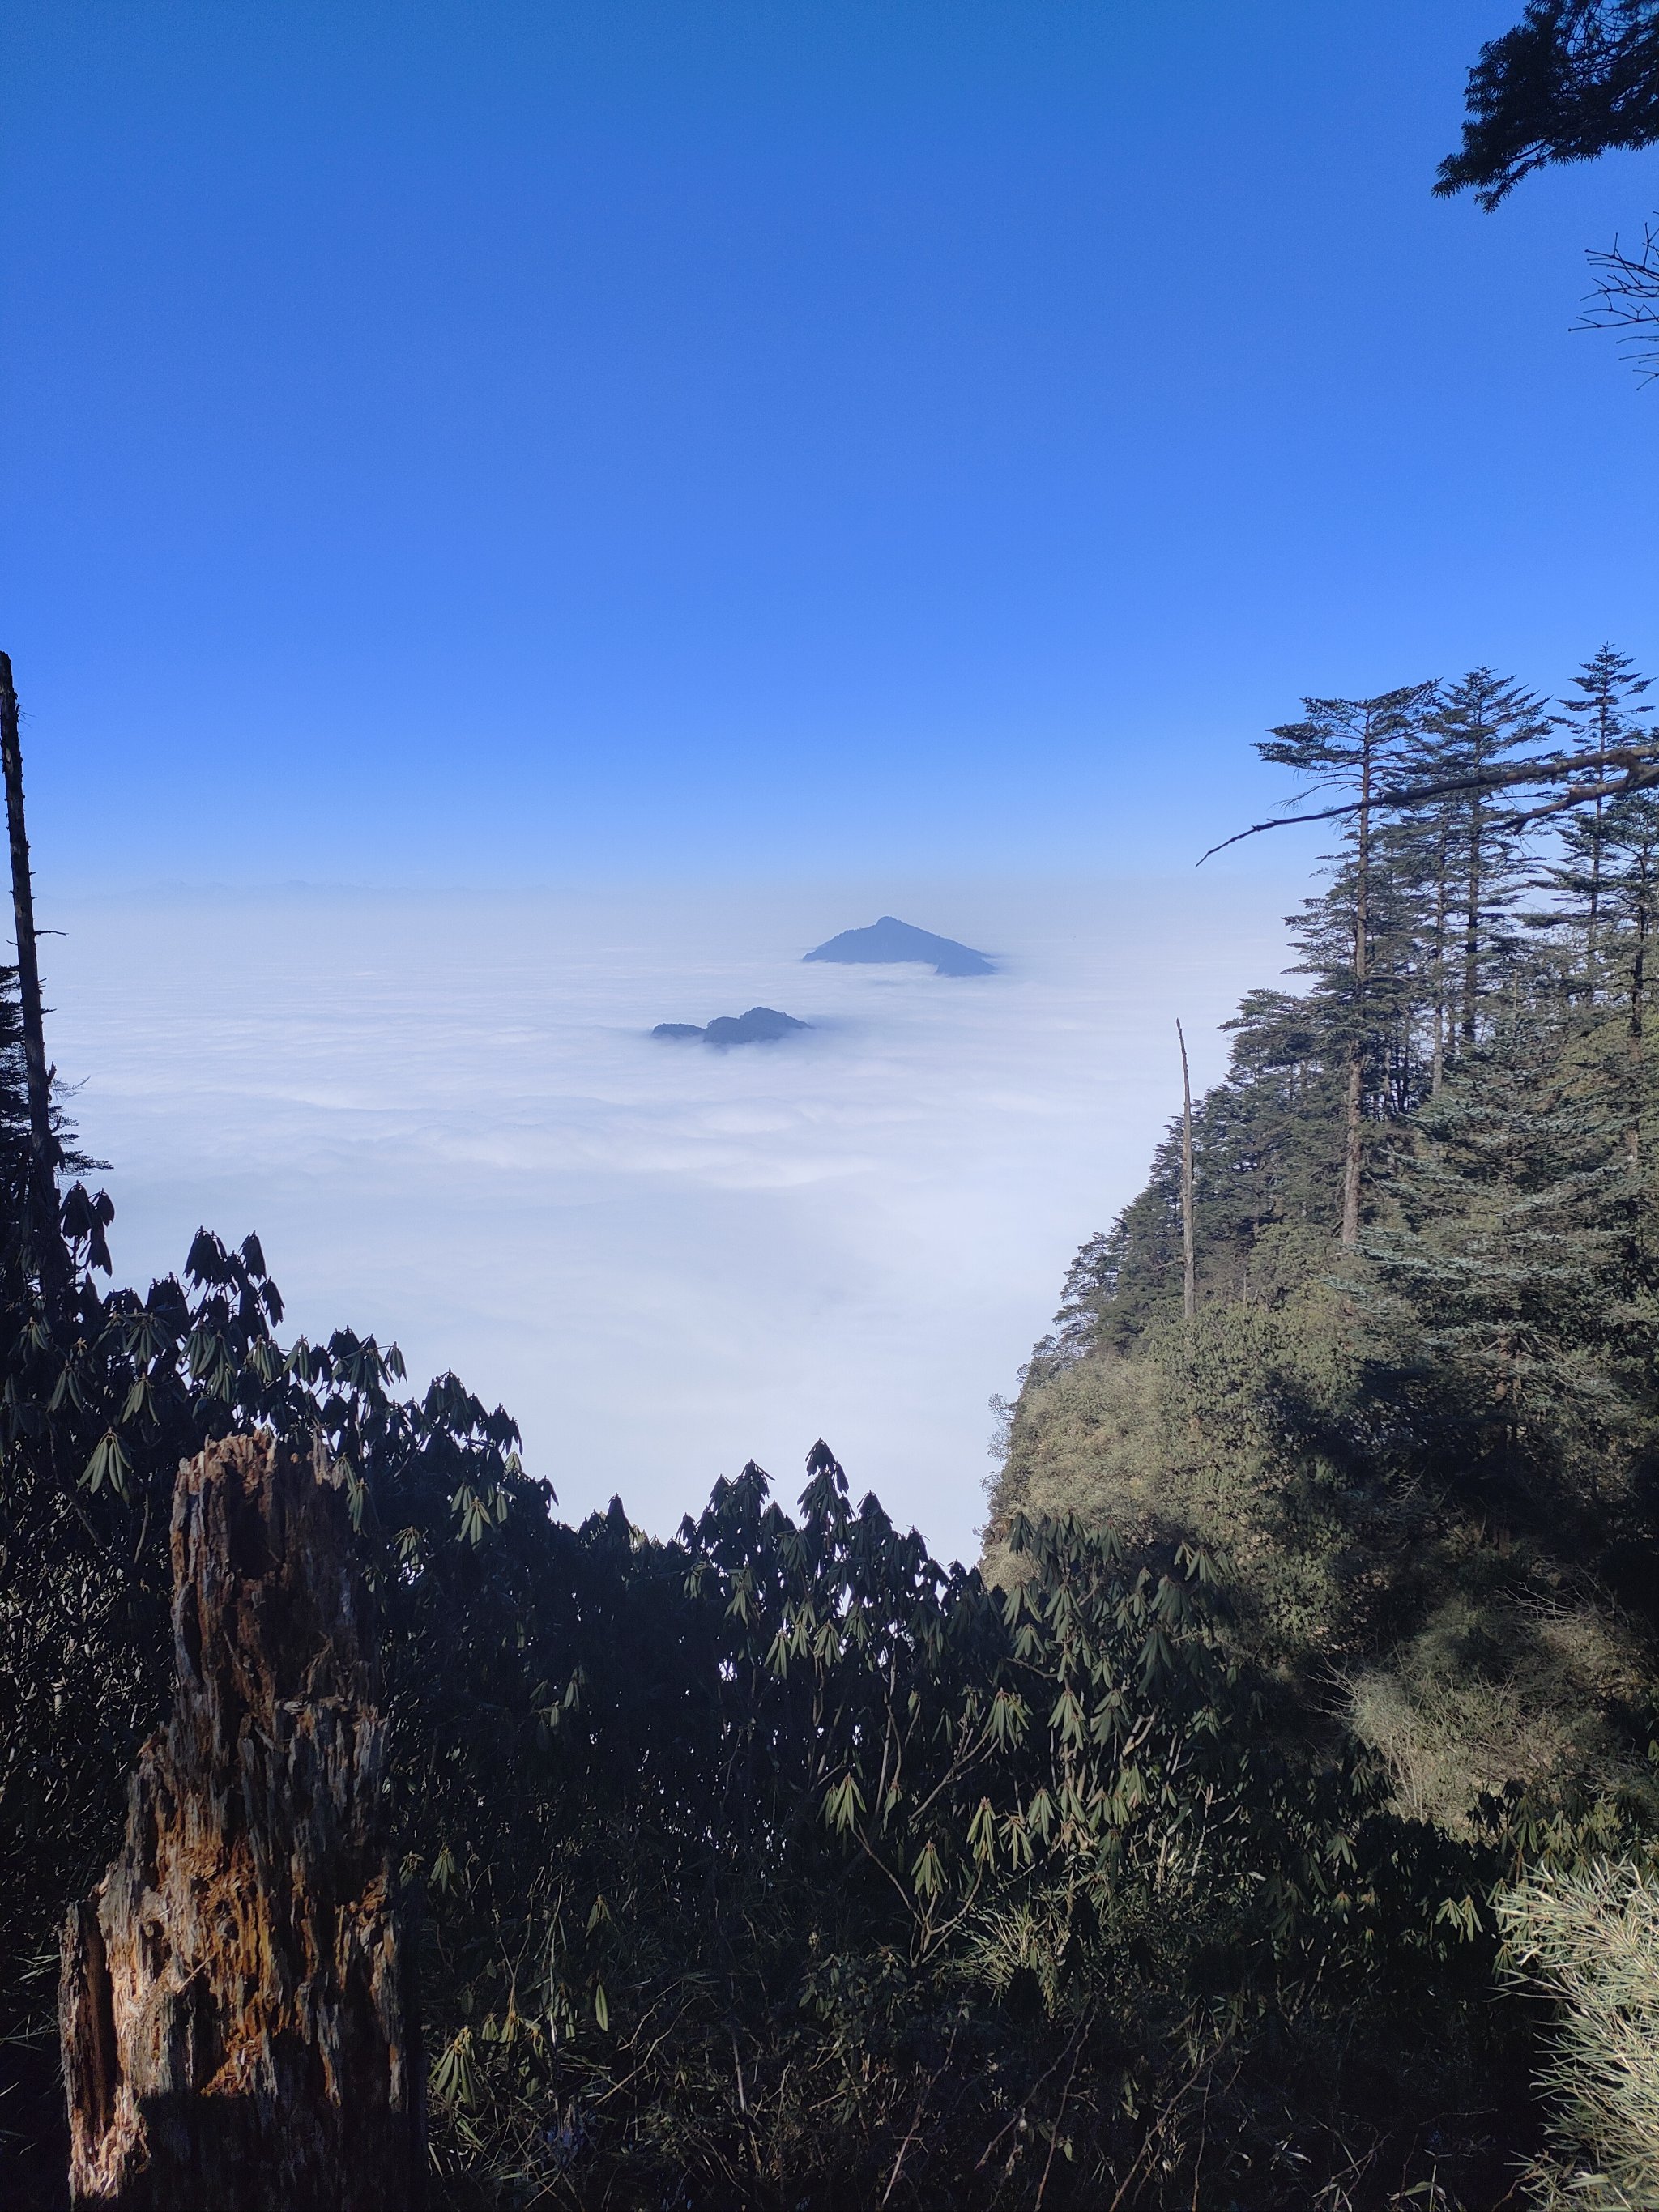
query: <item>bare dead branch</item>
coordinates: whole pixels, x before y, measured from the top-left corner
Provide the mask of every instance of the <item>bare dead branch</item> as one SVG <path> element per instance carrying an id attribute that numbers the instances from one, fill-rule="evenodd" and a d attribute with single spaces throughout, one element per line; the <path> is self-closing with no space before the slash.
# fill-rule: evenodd
<path id="1" fill-rule="evenodd" d="M 1626 253 L 1616 238 L 1610 250 L 1589 249 L 1585 256 L 1597 278 L 1591 294 L 1587 295 L 1575 330 L 1604 330 L 1620 333 L 1620 346 L 1644 383 L 1659 378 L 1659 228 L 1651 222 L 1645 225 L 1640 249 Z"/>
<path id="2" fill-rule="evenodd" d="M 1369 805 L 1406 811 L 1442 796 L 1567 781 L 1571 787 L 1559 797 L 1537 807 L 1518 812 L 1511 818 L 1519 825 L 1607 797 L 1621 797 L 1659 784 L 1659 733 L 1650 741 L 1566 755 L 1541 755 L 1470 776 L 1430 781 L 1385 789 L 1373 794 Z M 1351 800 L 1322 810 L 1277 817 L 1249 826 L 1206 851 L 1195 866 L 1238 842 L 1276 828 L 1338 819 L 1357 813 L 1366 801 Z M 1605 773 L 1610 764 L 1620 772 L 1609 779 Z"/>

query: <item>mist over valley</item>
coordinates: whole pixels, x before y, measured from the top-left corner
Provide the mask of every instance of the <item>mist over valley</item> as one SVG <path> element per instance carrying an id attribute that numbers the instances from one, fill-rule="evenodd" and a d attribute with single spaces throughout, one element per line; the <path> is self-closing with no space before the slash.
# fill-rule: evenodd
<path id="1" fill-rule="evenodd" d="M 110 1160 L 124 1264 L 135 1280 L 178 1267 L 199 1221 L 258 1232 L 296 1328 L 324 1331 L 344 1315 L 399 1342 L 417 1379 L 451 1366 L 523 1424 L 527 1462 L 576 1517 L 619 1492 L 635 1518 L 663 1534 L 752 1455 L 793 1498 L 807 1446 L 827 1436 L 853 1475 L 946 1555 L 975 1555 L 994 1390 L 1006 1390 L 1048 1320 L 1070 1253 L 1131 1195 L 1169 1114 L 1178 1010 L 1204 1068 L 1219 1068 L 1225 1042 L 1215 1031 L 1248 980 L 1278 968 L 1285 887 L 1269 876 L 1090 885 L 968 883 L 939 888 L 926 907 L 1010 951 L 994 978 L 939 978 L 924 969 L 800 964 L 825 919 L 868 903 L 857 885 L 478 894 L 163 892 L 56 907 L 65 936 L 48 942 L 61 1066 L 88 1073 L 76 1106 L 89 1146 Z M 783 1002 L 812 1025 L 781 1045 L 720 1051 L 649 1036 L 658 1008 Z"/>

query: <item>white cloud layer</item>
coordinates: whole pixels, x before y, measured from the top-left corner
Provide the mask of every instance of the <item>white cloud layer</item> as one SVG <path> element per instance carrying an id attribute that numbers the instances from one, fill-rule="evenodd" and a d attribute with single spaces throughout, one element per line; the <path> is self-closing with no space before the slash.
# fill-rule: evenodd
<path id="1" fill-rule="evenodd" d="M 665 1532 L 752 1455 L 793 1500 L 806 1449 L 822 1433 L 850 1473 L 946 1557 L 975 1554 L 994 1390 L 1005 1390 L 1051 1315 L 1071 1252 L 1133 1195 L 1180 1091 L 1173 1019 L 1183 1018 L 1201 1083 L 1224 1064 L 1224 1021 L 1243 990 L 1279 969 L 1285 885 L 1236 874 L 1080 887 L 996 883 L 484 895 L 177 892 L 76 904 L 49 945 L 52 1054 L 67 1076 L 86 1078 L 76 1107 L 85 1143 L 112 1161 L 118 1276 L 138 1281 L 179 1264 L 198 1221 L 234 1239 L 257 1227 L 295 1328 L 315 1334 L 343 1321 L 401 1343 L 415 1380 L 448 1366 L 522 1423 L 528 1462 L 576 1516 L 620 1492 L 634 1519 Z M 889 911 L 1000 955 L 994 979 L 799 963 L 807 946 Z M 648 1037 L 659 1020 L 702 1022 L 762 1003 L 812 1022 L 811 1036 L 726 1053 Z"/>

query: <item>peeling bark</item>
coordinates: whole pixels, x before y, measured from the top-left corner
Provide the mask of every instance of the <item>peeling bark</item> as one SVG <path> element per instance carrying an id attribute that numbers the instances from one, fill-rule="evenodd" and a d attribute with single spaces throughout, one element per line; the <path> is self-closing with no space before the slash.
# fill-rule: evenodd
<path id="1" fill-rule="evenodd" d="M 261 1438 L 233 1437 L 180 1466 L 171 1532 L 177 1695 L 169 1723 L 141 1752 L 130 1790 L 124 1846 L 92 1898 L 70 1912 L 63 1942 L 59 2019 L 71 2133 L 70 2200 L 80 2212 L 401 2212 L 418 2203 L 424 2166 L 422 2073 L 409 1964 L 389 1855 L 383 1778 L 386 1738 L 367 1598 L 351 1560 L 345 1503 L 320 1455 L 314 1464 Z"/>

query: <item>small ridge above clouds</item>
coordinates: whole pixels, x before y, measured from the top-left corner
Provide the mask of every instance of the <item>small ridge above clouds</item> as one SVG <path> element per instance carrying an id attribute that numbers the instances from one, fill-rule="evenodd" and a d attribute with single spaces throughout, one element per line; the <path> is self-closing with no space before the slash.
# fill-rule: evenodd
<path id="1" fill-rule="evenodd" d="M 921 963 L 932 965 L 939 975 L 954 976 L 991 975 L 996 972 L 994 962 L 985 954 L 888 915 L 867 927 L 843 932 L 803 956 L 805 960 L 852 964 Z"/>
<path id="2" fill-rule="evenodd" d="M 669 1041 L 698 1040 L 719 1047 L 776 1042 L 791 1033 L 808 1030 L 811 1025 L 774 1009 L 756 1006 L 739 1017 L 718 1017 L 704 1027 L 672 1022 L 656 1025 L 651 1033 L 654 1037 Z"/>

